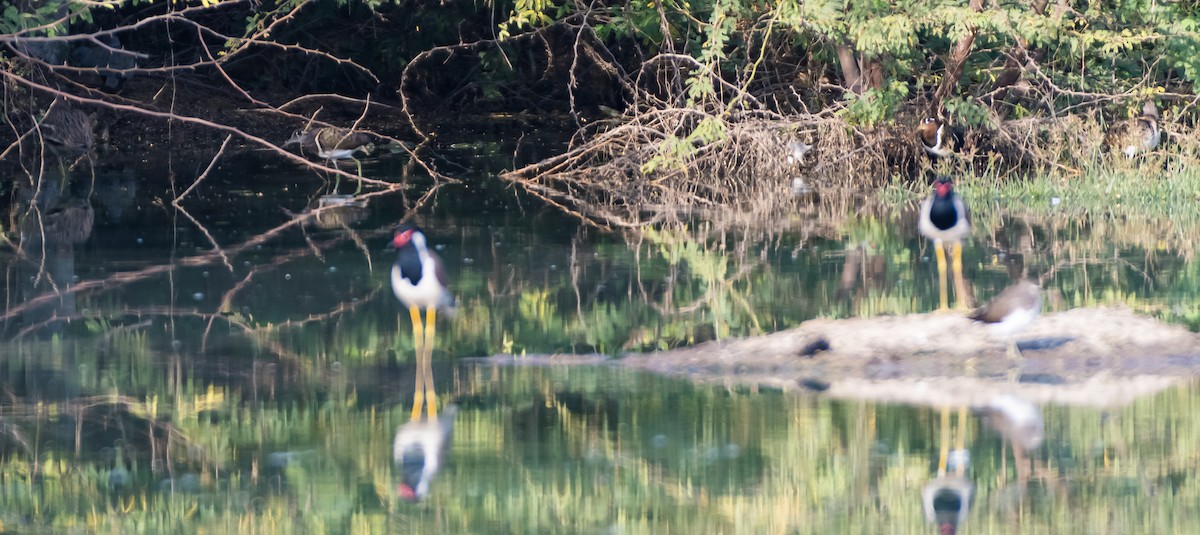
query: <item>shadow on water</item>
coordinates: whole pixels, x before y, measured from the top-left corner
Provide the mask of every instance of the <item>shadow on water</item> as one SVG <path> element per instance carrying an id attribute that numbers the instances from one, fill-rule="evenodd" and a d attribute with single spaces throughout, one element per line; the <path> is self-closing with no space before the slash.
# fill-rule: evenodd
<path id="1" fill-rule="evenodd" d="M 554 352 L 620 354 L 782 330 L 814 317 L 875 316 L 929 311 L 938 305 L 938 282 L 929 244 L 917 237 L 914 213 L 878 211 L 788 223 L 780 230 L 695 223 L 624 238 L 585 228 L 479 174 L 438 191 L 433 203 L 416 206 L 426 183 L 410 175 L 411 187 L 363 201 L 331 196 L 330 184 L 289 164 L 250 153 L 231 156 L 176 208 L 169 203 L 205 169 L 206 160 L 144 168 L 96 168 L 94 179 L 76 170 L 63 190 L 36 199 L 17 187 L 6 220 L 20 230 L 13 253 L 2 256 L 6 291 L 0 366 L 0 522 L 8 529 L 315 531 L 480 533 L 739 532 L 753 533 L 929 532 L 921 495 L 941 450 L 938 410 L 706 387 L 611 368 L 495 367 L 460 363 L 455 357 Z M 1107 532 L 1196 531 L 1200 521 L 1187 500 L 1196 493 L 1191 446 L 1200 430 L 1197 389 L 1183 387 L 1113 411 L 1045 406 L 1045 443 L 1024 453 L 1028 468 L 1019 473 L 1004 440 L 974 416 L 958 419 L 963 449 L 970 452 L 974 504 L 965 522 L 982 531 L 1050 531 L 1069 524 Z M 1050 273 L 1047 309 L 1120 303 L 1194 328 L 1200 275 L 1194 261 L 1127 234 L 1114 222 L 1065 214 L 1041 218 L 983 209 L 964 263 L 969 286 L 962 301 L 995 294 L 1021 272 Z M 409 421 L 414 380 L 412 331 L 388 289 L 390 229 L 413 210 L 450 273 L 460 312 L 440 324 L 433 371 L 441 405 L 457 402 L 452 439 L 423 500 L 410 505 L 396 489 L 409 462 L 394 463 L 397 432 Z M 446 165 L 495 170 L 512 163 L 507 144 L 446 147 Z M 405 176 L 405 162 L 382 158 L 363 162 L 368 176 Z M 314 213 L 308 224 L 274 231 L 294 214 Z M 439 429 L 405 436 L 449 438 L 448 423 Z"/>

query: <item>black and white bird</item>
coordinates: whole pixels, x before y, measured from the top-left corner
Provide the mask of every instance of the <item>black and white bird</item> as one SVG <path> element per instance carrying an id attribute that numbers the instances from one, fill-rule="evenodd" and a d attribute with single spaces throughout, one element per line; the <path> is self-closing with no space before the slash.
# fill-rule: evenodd
<path id="1" fill-rule="evenodd" d="M 926 117 L 916 131 L 926 153 L 931 157 L 935 159 L 952 157 L 962 146 L 962 138 L 960 133 L 953 127 L 934 117 Z"/>
<path id="2" fill-rule="evenodd" d="M 399 496 L 408 501 L 415 502 L 423 499 L 428 495 L 433 479 L 444 463 L 448 451 L 457 410 L 456 406 L 448 405 L 438 419 L 414 420 L 404 424 L 397 431 L 393 446 L 393 460 L 400 476 L 400 482 L 397 489 Z"/>
<path id="3" fill-rule="evenodd" d="M 1159 128 L 1159 113 L 1155 104 L 1151 99 L 1144 103 L 1141 115 L 1133 119 L 1118 122 L 1112 125 L 1106 133 L 1105 144 L 1112 150 L 1122 153 L 1129 159 L 1139 154 L 1148 152 L 1157 147 L 1161 138 L 1161 132 Z"/>
<path id="4" fill-rule="evenodd" d="M 394 295 L 409 311 L 414 331 L 414 343 L 417 353 L 417 377 L 414 397 L 413 420 L 419 419 L 422 405 L 428 396 L 428 414 L 430 419 L 437 417 L 431 367 L 432 348 L 434 343 L 437 312 L 454 313 L 455 299 L 448 286 L 448 280 L 441 260 L 428 246 L 425 234 L 416 226 L 404 224 L 396 229 L 391 245 L 397 250 L 397 257 L 389 275 Z M 423 322 L 420 314 L 423 309 L 426 315 Z"/>
<path id="5" fill-rule="evenodd" d="M 953 250 L 953 268 L 957 278 L 956 283 L 961 291 L 965 284 L 961 282 L 962 276 L 962 242 L 970 235 L 971 229 L 969 209 L 961 196 L 954 191 L 953 182 L 949 177 L 941 176 L 936 179 L 933 193 L 923 201 L 919 214 L 918 229 L 920 233 L 934 242 L 935 251 L 940 279 L 944 285 L 946 269 L 946 262 L 944 246 L 950 244 Z M 941 308 L 947 308 L 947 293 L 943 290 L 941 297 Z"/>
<path id="6" fill-rule="evenodd" d="M 1040 286 L 1036 281 L 1023 279 L 1008 287 L 986 304 L 969 315 L 970 319 L 986 323 L 995 335 L 1006 340 L 1008 344 L 1007 355 L 1013 359 L 1021 359 L 1015 337 L 1032 323 L 1040 315 L 1042 304 Z"/>

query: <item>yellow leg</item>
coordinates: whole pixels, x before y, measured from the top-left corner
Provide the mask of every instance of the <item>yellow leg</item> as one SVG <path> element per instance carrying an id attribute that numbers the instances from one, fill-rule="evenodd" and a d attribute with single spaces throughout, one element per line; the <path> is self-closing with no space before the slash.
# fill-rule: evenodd
<path id="1" fill-rule="evenodd" d="M 946 274 L 946 261 L 944 247 L 941 240 L 935 240 L 934 243 L 938 269 L 939 283 L 939 310 L 948 310 L 948 294 Z"/>
<path id="2" fill-rule="evenodd" d="M 949 452 L 950 414 L 948 407 L 942 407 L 941 412 L 940 448 L 937 474 L 939 478 L 945 475 Z"/>
<path id="3" fill-rule="evenodd" d="M 410 306 L 410 316 L 413 324 L 414 342 L 417 363 L 414 394 L 414 404 L 411 416 L 412 420 L 419 420 L 425 396 L 424 376 L 422 372 L 422 364 L 424 348 L 424 330 L 422 325 L 420 311 L 416 306 Z"/>
<path id="4" fill-rule="evenodd" d="M 965 451 L 965 440 L 967 416 L 967 406 L 959 406 L 958 419 L 958 429 L 955 448 L 959 451 Z M 966 463 L 960 461 L 956 467 L 956 475 L 961 476 L 965 475 Z"/>
<path id="5" fill-rule="evenodd" d="M 436 403 L 436 396 L 431 365 L 435 336 L 436 314 L 436 309 L 431 308 L 427 310 L 427 318 L 425 332 L 426 339 L 424 344 L 425 356 L 424 360 L 425 386 L 427 390 L 427 412 L 429 420 L 435 420 L 437 416 Z"/>
<path id="6" fill-rule="evenodd" d="M 962 268 L 962 246 L 961 242 L 956 242 L 952 245 L 953 249 L 953 269 L 955 278 L 956 296 L 956 307 L 960 309 L 967 309 L 966 298 L 966 290 L 965 281 Z"/>

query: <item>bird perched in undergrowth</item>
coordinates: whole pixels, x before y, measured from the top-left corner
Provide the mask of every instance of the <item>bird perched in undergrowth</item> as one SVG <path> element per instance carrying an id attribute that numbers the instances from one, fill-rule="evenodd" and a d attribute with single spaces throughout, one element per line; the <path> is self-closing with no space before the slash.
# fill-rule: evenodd
<path id="1" fill-rule="evenodd" d="M 1122 153 L 1128 158 L 1149 152 L 1156 148 L 1161 138 L 1161 132 L 1159 126 L 1159 113 L 1155 104 L 1151 99 L 1144 103 L 1141 113 L 1138 117 L 1113 124 L 1106 133 L 1104 143 L 1112 151 Z"/>
<path id="2" fill-rule="evenodd" d="M 963 144 L 961 131 L 935 117 L 926 117 L 917 129 L 918 136 L 926 153 L 934 160 L 951 157 L 961 149 Z"/>

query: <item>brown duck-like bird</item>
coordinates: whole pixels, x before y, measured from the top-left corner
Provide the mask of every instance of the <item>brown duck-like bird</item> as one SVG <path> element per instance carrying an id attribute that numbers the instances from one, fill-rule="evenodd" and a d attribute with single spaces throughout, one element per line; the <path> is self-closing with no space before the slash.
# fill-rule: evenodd
<path id="1" fill-rule="evenodd" d="M 916 131 L 926 152 L 932 159 L 947 158 L 953 156 L 962 146 L 962 140 L 961 133 L 951 126 L 934 117 L 926 117 Z"/>
<path id="2" fill-rule="evenodd" d="M 53 102 L 38 125 L 41 137 L 46 141 L 52 150 L 65 156 L 78 156 L 90 152 L 95 142 L 92 119 L 86 114 L 75 108 L 67 100 L 59 98 Z"/>
<path id="3" fill-rule="evenodd" d="M 1111 150 L 1122 153 L 1128 158 L 1132 158 L 1138 154 L 1148 152 L 1157 147 L 1161 137 L 1161 132 L 1159 128 L 1159 115 L 1157 107 L 1151 99 L 1144 103 L 1141 115 L 1136 118 L 1115 123 L 1107 132 L 1105 138 L 1105 143 Z"/>
<path id="4" fill-rule="evenodd" d="M 1013 284 L 1004 290 L 985 305 L 972 313 L 970 319 L 988 324 L 994 334 L 1008 340 L 1008 357 L 1015 359 L 1021 358 L 1014 336 L 1029 326 L 1041 312 L 1042 300 L 1038 283 L 1032 280 L 1024 279 Z"/>

